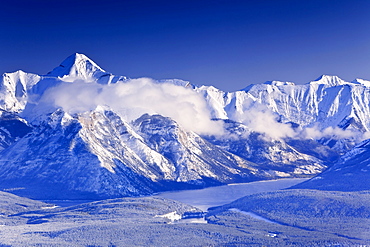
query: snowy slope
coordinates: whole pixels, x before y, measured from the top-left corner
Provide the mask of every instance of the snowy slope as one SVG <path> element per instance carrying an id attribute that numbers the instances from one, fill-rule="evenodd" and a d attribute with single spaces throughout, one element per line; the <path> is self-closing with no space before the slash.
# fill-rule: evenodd
<path id="1" fill-rule="evenodd" d="M 27 198 L 23 198 L 7 192 L 4 192 L 0 191 L 0 225 L 4 226 L 5 221 L 7 223 L 12 220 L 9 220 L 10 216 L 18 213 L 22 213 L 27 211 L 40 210 L 44 208 L 51 207 L 52 205 L 44 203 L 40 201 L 35 201 Z"/>
<path id="2" fill-rule="evenodd" d="M 326 171 L 307 181 L 301 184 L 294 186 L 294 188 L 302 188 L 326 190 L 337 191 L 355 191 L 370 190 L 370 185 L 368 182 L 370 179 L 370 141 L 366 140 L 358 145 L 349 152 L 343 156 L 342 156 L 340 160 Z"/>

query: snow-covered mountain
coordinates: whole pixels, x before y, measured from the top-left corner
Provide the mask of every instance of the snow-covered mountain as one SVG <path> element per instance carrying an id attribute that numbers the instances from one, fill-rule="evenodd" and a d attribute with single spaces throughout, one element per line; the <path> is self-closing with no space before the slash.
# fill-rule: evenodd
<path id="1" fill-rule="evenodd" d="M 153 116 L 145 115 L 135 122 L 140 128 L 138 133 L 114 112 L 98 107 L 95 111 L 82 113 L 73 117 L 61 110 L 52 113 L 46 121 L 2 152 L 0 171 L 1 175 L 1 187 L 9 189 L 16 187 L 24 188 L 15 192 L 21 195 L 36 198 L 101 198 L 150 194 L 157 191 L 184 188 L 196 188 L 223 183 L 253 180 L 265 178 L 252 164 L 205 141 L 199 136 L 194 133 L 183 130 L 172 120 L 159 116 Z"/>
<path id="2" fill-rule="evenodd" d="M 312 176 L 321 172 L 341 155 L 365 138 L 370 127 L 369 81 L 358 79 L 352 82 L 346 82 L 335 76 L 323 76 L 305 85 L 274 81 L 253 85 L 236 92 L 224 92 L 213 87 L 205 86 L 199 87 L 178 79 L 157 81 L 145 79 L 131 79 L 124 76 L 117 76 L 105 71 L 85 55 L 75 53 L 46 75 L 37 75 L 20 71 L 4 74 L 0 86 L 0 188 L 18 188 L 15 193 L 35 198 L 101 198 L 150 194 L 159 191 L 183 188 L 196 188 L 226 183 L 286 177 Z"/>
<path id="3" fill-rule="evenodd" d="M 65 78 L 77 77 L 82 79 L 89 80 L 92 78 L 100 78 L 103 76 L 111 75 L 106 72 L 101 68 L 94 62 L 86 57 L 85 55 L 76 53 L 72 55 L 62 62 L 59 66 L 55 68 L 50 72 L 49 71 L 48 76 L 52 76 L 56 77 Z"/>
<path id="4" fill-rule="evenodd" d="M 304 149 L 299 146 L 304 145 L 307 140 L 300 140 L 296 143 L 289 140 L 266 138 L 263 134 L 252 131 L 246 126 L 240 123 L 230 120 L 218 120 L 224 122 L 225 134 L 220 136 L 214 135 L 205 137 L 210 142 L 246 160 L 254 162 L 273 176 L 282 177 L 289 177 L 303 175 L 310 175 L 320 173 L 332 160 L 338 158 L 336 152 L 317 142 L 311 141 L 309 150 Z M 288 141 L 292 142 L 292 145 L 288 144 Z M 314 151 L 316 148 L 317 152 Z"/>
<path id="5" fill-rule="evenodd" d="M 253 125 L 256 117 L 266 121 L 266 124 L 275 124 L 270 127 L 276 127 L 285 128 L 278 133 L 275 133 L 271 130 L 261 130 L 270 135 L 284 137 L 294 137 L 297 133 L 291 130 L 308 128 L 308 131 L 301 132 L 309 138 L 316 138 L 336 135 L 341 137 L 347 134 L 342 130 L 347 130 L 348 134 L 358 132 L 363 133 L 369 131 L 370 127 L 370 121 L 368 117 L 370 113 L 370 90 L 368 81 L 357 79 L 352 82 L 346 82 L 336 76 L 323 75 L 316 80 L 304 85 L 296 85 L 290 82 L 283 82 L 273 81 L 262 84 L 257 84 L 251 85 L 240 91 L 228 93 L 217 89 L 213 87 L 203 86 L 196 89 L 203 94 L 212 110 L 215 118 L 238 120 Z M 294 124 L 294 128 L 285 125 L 290 125 Z M 263 123 L 258 122 L 264 129 Z"/>

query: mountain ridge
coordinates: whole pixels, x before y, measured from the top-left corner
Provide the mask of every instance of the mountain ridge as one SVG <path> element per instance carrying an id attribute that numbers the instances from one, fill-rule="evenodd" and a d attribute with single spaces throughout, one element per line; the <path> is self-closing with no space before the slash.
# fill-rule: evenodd
<path id="1" fill-rule="evenodd" d="M 131 79 L 106 72 L 85 55 L 76 53 L 69 57 L 47 75 L 42 76 L 20 71 L 3 75 L 0 90 L 0 142 L 1 150 L 0 171 L 1 187 L 26 187 L 20 194 L 24 193 L 34 198 L 53 196 L 53 189 L 62 191 L 66 196 L 107 198 L 112 197 L 146 195 L 159 191 L 183 188 L 196 188 L 229 183 L 289 177 L 311 177 L 331 166 L 339 156 L 347 152 L 368 136 L 370 128 L 370 89 L 366 80 L 357 79 L 353 82 L 346 82 L 338 77 L 324 75 L 307 84 L 299 85 L 289 82 L 270 81 L 263 84 L 253 84 L 241 91 L 225 92 L 212 86 L 196 86 L 178 79 L 155 80 L 147 79 Z M 133 119 L 127 120 L 127 112 L 132 111 L 139 107 L 140 114 Z M 74 112 L 69 112 L 65 104 L 70 104 L 73 98 Z M 14 130 L 21 127 L 24 131 L 18 136 Z M 303 147 L 308 143 L 314 147 L 313 151 Z M 11 126 L 6 122 L 10 115 L 13 122 Z M 32 185 L 28 189 L 26 180 Z M 215 127 L 212 133 L 206 132 Z M 169 110 L 176 113 L 168 115 Z M 56 96 L 63 100 L 56 101 Z"/>

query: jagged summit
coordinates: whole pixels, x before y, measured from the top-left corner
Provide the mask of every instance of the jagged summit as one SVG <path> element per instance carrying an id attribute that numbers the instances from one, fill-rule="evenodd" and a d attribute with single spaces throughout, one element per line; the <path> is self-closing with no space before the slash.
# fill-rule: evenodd
<path id="1" fill-rule="evenodd" d="M 347 84 L 349 83 L 343 80 L 337 76 L 327 75 L 321 75 L 320 77 L 315 80 L 310 82 L 309 84 L 313 85 L 316 84 L 322 84 L 330 86 L 335 86 L 340 85 Z"/>
<path id="2" fill-rule="evenodd" d="M 62 77 L 68 77 L 79 78 L 87 80 L 94 78 L 99 78 L 104 75 L 109 74 L 101 68 L 93 61 L 84 54 L 75 53 L 66 59 L 57 67 L 47 74 L 49 76 Z"/>

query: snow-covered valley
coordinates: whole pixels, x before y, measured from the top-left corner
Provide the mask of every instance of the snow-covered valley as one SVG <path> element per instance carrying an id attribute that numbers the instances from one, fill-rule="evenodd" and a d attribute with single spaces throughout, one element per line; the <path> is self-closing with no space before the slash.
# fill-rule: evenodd
<path id="1" fill-rule="evenodd" d="M 228 204 L 210 208 L 208 213 L 181 202 L 157 196 L 145 197 L 131 197 L 103 200 L 66 207 L 58 207 L 38 201 L 20 197 L 4 192 L 0 193 L 1 202 L 0 227 L 0 243 L 4 246 L 86 246 L 91 245 L 110 246 L 198 246 L 213 245 L 218 246 L 231 245 L 308 246 L 325 246 L 329 245 L 354 246 L 369 243 L 369 203 L 370 197 L 368 192 L 330 192 L 310 190 L 273 190 L 276 180 L 261 190 L 255 182 L 250 188 L 249 195 Z M 220 192 L 212 194 L 216 198 L 225 196 L 227 201 L 231 197 Z M 197 195 L 193 199 L 194 203 L 201 198 Z M 259 193 L 266 188 L 270 187 L 268 192 Z M 241 186 L 239 194 L 246 188 Z"/>

